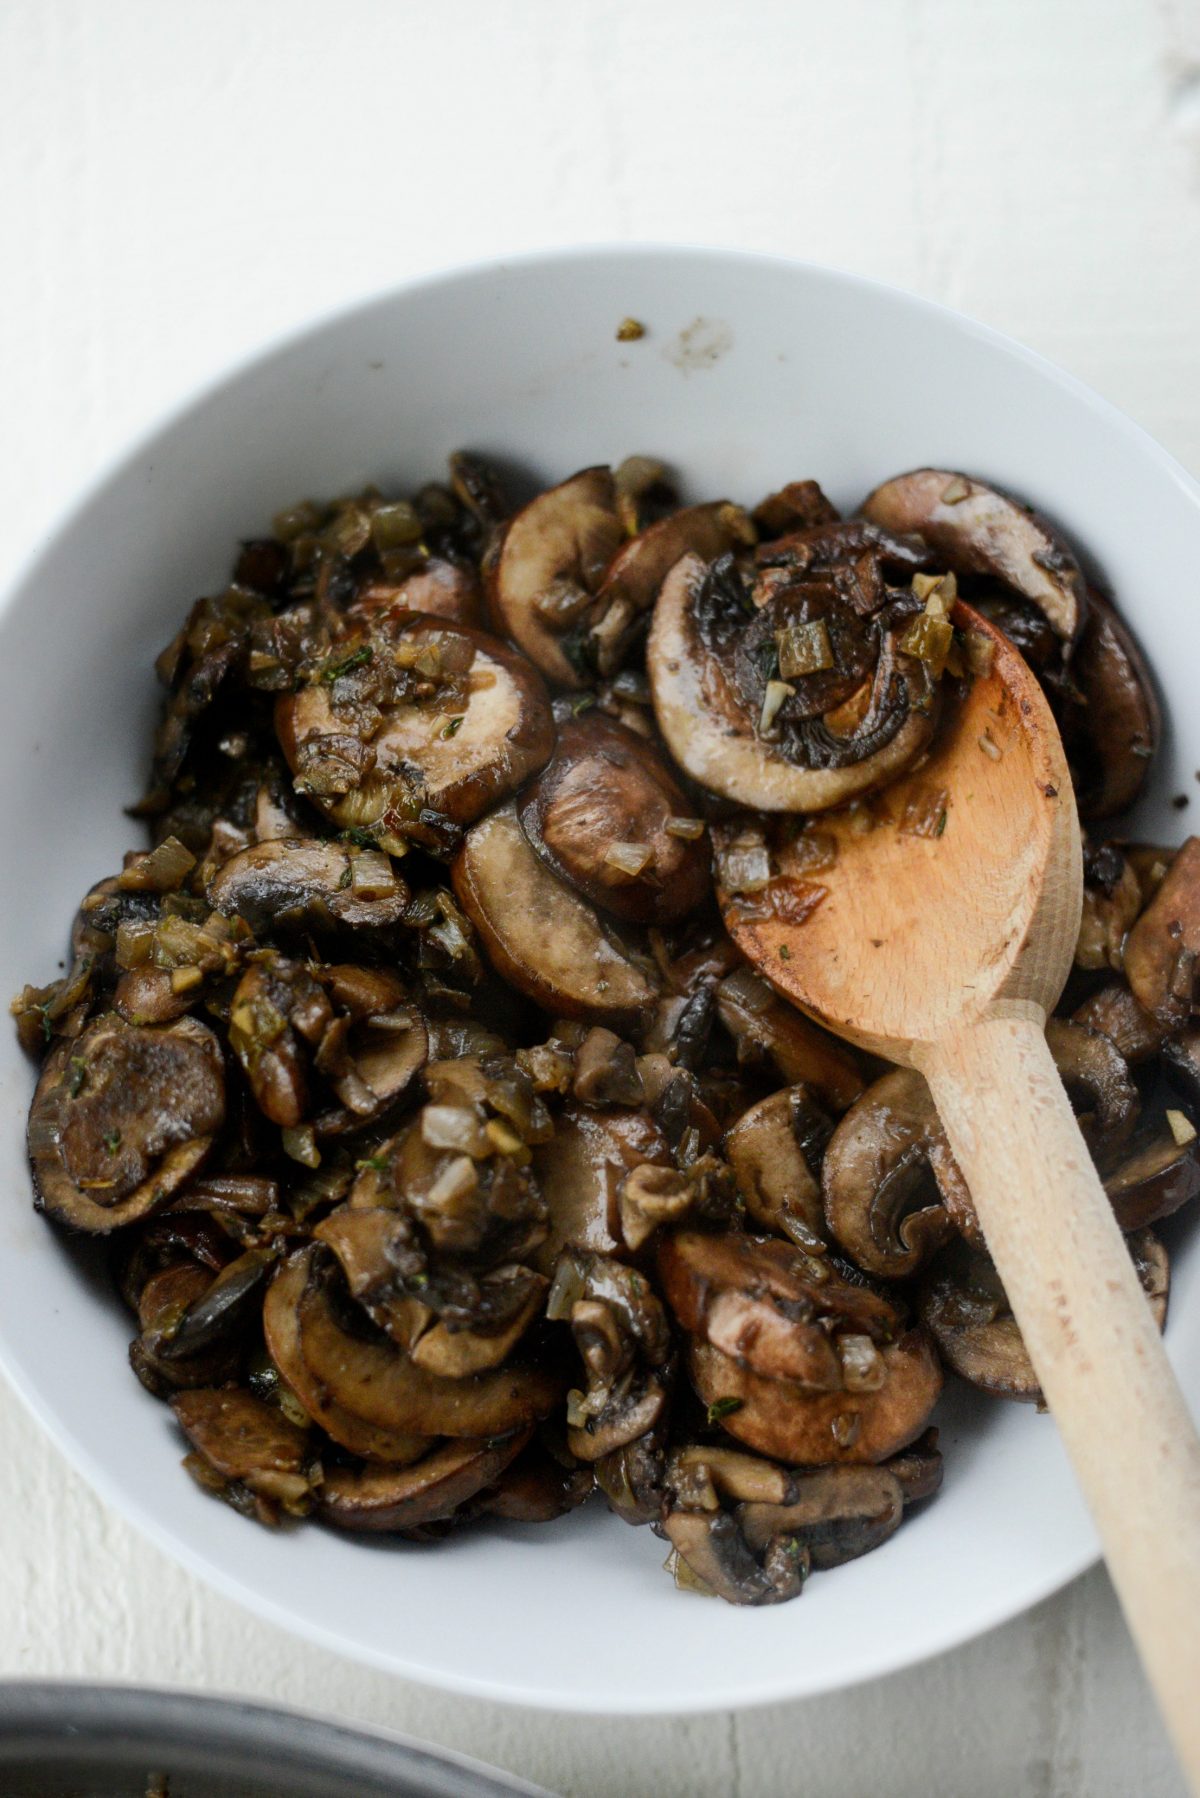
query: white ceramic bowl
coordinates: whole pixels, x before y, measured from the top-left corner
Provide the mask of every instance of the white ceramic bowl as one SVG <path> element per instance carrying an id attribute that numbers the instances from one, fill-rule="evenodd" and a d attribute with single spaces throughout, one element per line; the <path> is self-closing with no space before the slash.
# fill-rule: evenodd
<path id="1" fill-rule="evenodd" d="M 339 316 L 256 359 L 167 423 L 67 516 L 0 614 L 0 699 L 9 771 L 2 795 L 0 992 L 53 974 L 75 901 L 135 836 L 121 809 L 140 789 L 157 695 L 149 662 L 195 596 L 222 583 L 233 545 L 296 496 L 426 479 L 461 444 L 506 457 L 550 482 L 588 463 L 649 451 L 676 464 L 693 494 L 750 500 L 788 479 L 814 475 L 846 506 L 883 476 L 921 462 L 966 468 L 1025 493 L 1068 528 L 1134 621 L 1163 686 L 1171 729 L 1139 827 L 1181 835 L 1171 795 L 1200 792 L 1192 586 L 1200 560 L 1200 491 L 1148 437 L 1094 395 L 1021 348 L 932 304 L 821 269 L 725 253 L 651 248 L 554 254 L 429 280 Z M 22 1142 L 31 1073 L 8 1031 L 0 1032 L 0 1359 L 35 1414 L 101 1494 L 179 1561 L 259 1613 L 329 1646 L 413 1678 L 494 1698 L 552 1707 L 634 1712 L 699 1710 L 809 1694 L 882 1673 L 963 1641 L 1045 1596 L 1092 1562 L 1097 1546 L 1048 1417 L 952 1391 L 941 1408 L 946 1489 L 877 1553 L 814 1580 L 799 1603 L 746 1612 L 678 1593 L 662 1570 L 663 1544 L 591 1507 L 550 1527 L 477 1529 L 434 1549 L 358 1541 L 313 1528 L 270 1535 L 202 1495 L 179 1469 L 181 1447 L 168 1411 L 145 1394 L 127 1369 L 128 1322 L 89 1255 L 33 1214 Z M 1168 1345 L 1194 1403 L 1200 1396 L 1200 1257 L 1186 1227 L 1166 1232 L 1177 1250 Z M 618 343 L 614 328 L 628 314 L 647 323 L 643 341 Z"/>

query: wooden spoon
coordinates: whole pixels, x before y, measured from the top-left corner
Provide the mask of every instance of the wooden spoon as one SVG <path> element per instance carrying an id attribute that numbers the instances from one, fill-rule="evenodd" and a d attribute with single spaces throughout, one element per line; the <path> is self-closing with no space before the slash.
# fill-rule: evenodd
<path id="1" fill-rule="evenodd" d="M 1192 1789 L 1200 1793 L 1200 1441 L 1045 1042 L 1044 1025 L 1071 968 L 1083 899 L 1080 836 L 1070 777 L 1056 726 L 1037 681 L 1009 640 L 960 602 L 953 615 L 991 664 L 948 709 L 927 762 L 877 796 L 874 811 L 822 816 L 813 827 L 837 841 L 833 862 L 813 872 L 812 841 L 779 842 L 767 890 L 752 896 L 720 895 L 727 926 L 739 947 L 799 1007 L 849 1041 L 921 1071 L 928 1081 L 1039 1379 L 1098 1527 L 1115 1586 Z"/>

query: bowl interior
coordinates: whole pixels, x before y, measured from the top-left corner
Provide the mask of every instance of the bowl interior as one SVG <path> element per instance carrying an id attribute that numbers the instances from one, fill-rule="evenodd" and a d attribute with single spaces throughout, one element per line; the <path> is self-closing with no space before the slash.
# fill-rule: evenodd
<path id="1" fill-rule="evenodd" d="M 236 539 L 259 532 L 281 503 L 373 481 L 405 487 L 438 473 L 449 450 L 469 444 L 542 481 L 639 450 L 669 459 L 692 494 L 754 500 L 786 480 L 815 474 L 844 507 L 889 473 L 923 462 L 966 468 L 1025 494 L 1067 527 L 1133 622 L 1162 684 L 1171 729 L 1137 832 L 1175 841 L 1189 820 L 1170 805 L 1175 794 L 1200 796 L 1200 716 L 1191 700 L 1190 582 L 1200 546 L 1198 491 L 1161 450 L 1105 404 L 1027 353 L 933 306 L 830 272 L 714 252 L 642 250 L 551 256 L 434 280 L 338 318 L 252 364 L 166 425 L 69 517 L 0 613 L 0 697 L 11 774 L 2 791 L 0 991 L 55 973 L 75 901 L 138 837 L 121 810 L 140 790 L 157 696 L 150 663 L 195 596 L 222 583 Z M 801 1603 L 746 1613 L 677 1593 L 661 1569 L 664 1545 L 591 1507 L 548 1528 L 489 1527 L 432 1548 L 345 1539 L 314 1528 L 268 1535 L 202 1495 L 183 1474 L 172 1417 L 134 1382 L 125 1359 L 129 1326 L 87 1247 L 69 1244 L 32 1212 L 22 1140 L 31 1073 L 8 1030 L 0 1033 L 0 1361 L 41 1420 L 101 1492 L 186 1565 L 261 1612 L 333 1647 L 418 1679 L 523 1703 L 630 1712 L 699 1709 L 811 1693 L 901 1666 L 989 1627 L 1053 1589 L 1093 1559 L 1096 1543 L 1049 1420 L 1024 1409 L 950 1393 L 938 1413 L 946 1452 L 946 1490 L 881 1550 L 811 1584 Z M 1186 1226 L 1165 1231 L 1177 1255 L 1168 1346 L 1194 1403 L 1200 1393 L 1200 1261 Z M 630 313 L 648 326 L 641 342 L 616 342 L 616 323 Z"/>

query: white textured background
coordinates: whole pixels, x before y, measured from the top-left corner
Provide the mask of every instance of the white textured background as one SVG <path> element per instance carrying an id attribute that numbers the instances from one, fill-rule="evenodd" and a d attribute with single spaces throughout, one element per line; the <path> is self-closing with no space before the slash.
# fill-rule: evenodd
<path id="1" fill-rule="evenodd" d="M 550 0 L 0 0 L 0 482 L 4 571 L 115 447 L 228 361 L 322 309 L 441 264 L 519 248 L 583 239 L 667 237 L 781 250 L 879 276 L 959 307 L 1026 340 L 1101 389 L 1200 473 L 1200 6 L 1191 0 Z M 0 1386 L 0 1675 L 94 1675 L 230 1690 L 395 1726 L 517 1768 L 564 1794 L 709 1798 L 976 1798 L 1176 1798 L 1180 1788 L 1103 1574 L 959 1653 L 847 1695 L 735 1717 L 632 1723 L 548 1718 L 424 1692 L 299 1644 L 248 1617 L 174 1569 L 94 1500 Z"/>

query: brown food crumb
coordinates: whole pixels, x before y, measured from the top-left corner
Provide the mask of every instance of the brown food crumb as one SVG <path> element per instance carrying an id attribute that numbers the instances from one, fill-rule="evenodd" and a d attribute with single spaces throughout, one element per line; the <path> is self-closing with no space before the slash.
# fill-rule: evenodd
<path id="1" fill-rule="evenodd" d="M 1172 807 L 1177 810 L 1181 810 L 1187 807 L 1190 802 L 1188 794 L 1180 793 L 1173 797 L 1171 801 Z"/>
<path id="2" fill-rule="evenodd" d="M 621 320 L 616 330 L 616 340 L 622 342 L 628 342 L 640 340 L 646 335 L 646 327 L 642 322 L 628 315 Z"/>

